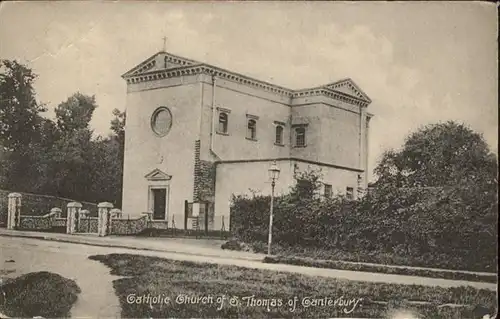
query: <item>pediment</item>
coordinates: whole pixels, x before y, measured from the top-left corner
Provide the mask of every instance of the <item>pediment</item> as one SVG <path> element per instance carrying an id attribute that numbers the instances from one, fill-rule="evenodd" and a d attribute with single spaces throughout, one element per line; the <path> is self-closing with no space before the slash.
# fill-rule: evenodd
<path id="1" fill-rule="evenodd" d="M 159 52 L 154 55 L 139 64 L 122 75 L 122 77 L 134 76 L 154 71 L 170 69 L 172 68 L 197 64 L 200 62 L 180 57 L 166 52 Z"/>
<path id="2" fill-rule="evenodd" d="M 173 177 L 172 176 L 165 173 L 159 169 L 155 169 L 149 173 L 146 176 L 145 174 L 145 178 L 152 181 L 165 180 L 169 180 Z"/>
<path id="3" fill-rule="evenodd" d="M 335 91 L 352 96 L 370 103 L 371 99 L 355 84 L 353 80 L 349 79 L 345 79 L 329 84 L 325 85 L 325 87 L 331 90 Z"/>

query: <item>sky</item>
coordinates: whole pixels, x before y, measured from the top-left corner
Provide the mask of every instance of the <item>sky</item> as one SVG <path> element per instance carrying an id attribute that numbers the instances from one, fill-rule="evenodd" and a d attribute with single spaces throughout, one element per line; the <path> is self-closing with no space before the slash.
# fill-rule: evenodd
<path id="1" fill-rule="evenodd" d="M 112 109 L 125 110 L 126 85 L 121 75 L 163 48 L 163 37 L 167 37 L 166 50 L 171 53 L 210 64 L 293 89 L 317 86 L 345 78 L 352 78 L 373 101 L 367 108 L 374 116 L 370 123 L 369 169 L 373 170 L 382 153 L 387 149 L 400 147 L 408 134 L 425 125 L 452 120 L 458 121 L 483 134 L 491 149 L 498 154 L 498 114 L 497 9 L 495 3 L 464 2 L 173 2 L 4 2 L 0 3 L 0 59 L 16 59 L 28 65 L 39 76 L 35 84 L 38 100 L 48 105 L 50 118 L 56 106 L 77 91 L 96 96 L 98 106 L 91 124 L 97 134 L 108 135 Z"/>

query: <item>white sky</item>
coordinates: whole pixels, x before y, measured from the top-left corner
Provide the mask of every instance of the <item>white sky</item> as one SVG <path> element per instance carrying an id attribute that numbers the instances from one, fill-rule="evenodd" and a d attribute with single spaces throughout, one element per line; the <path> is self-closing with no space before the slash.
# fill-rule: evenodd
<path id="1" fill-rule="evenodd" d="M 450 120 L 457 120 L 484 134 L 492 149 L 497 152 L 498 103 L 497 26 L 497 9 L 494 3 L 452 2 L 329 2 L 103 2 L 2 2 L 0 6 L 0 59 L 16 59 L 29 65 L 39 76 L 36 86 L 39 101 L 47 103 L 52 112 L 55 106 L 77 91 L 96 96 L 98 105 L 92 124 L 98 134 L 108 134 L 112 108 L 125 109 L 125 84 L 120 75 L 160 50 L 163 45 L 162 37 L 168 36 L 167 51 L 182 56 L 228 69 L 293 89 L 316 86 L 347 77 L 351 78 L 374 100 L 367 110 L 375 115 L 371 123 L 370 170 L 385 149 L 400 146 L 408 133 L 422 125 Z"/>

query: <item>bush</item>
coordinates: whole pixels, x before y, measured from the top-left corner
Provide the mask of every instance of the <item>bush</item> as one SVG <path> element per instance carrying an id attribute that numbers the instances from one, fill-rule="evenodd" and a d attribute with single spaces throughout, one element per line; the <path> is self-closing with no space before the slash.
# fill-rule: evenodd
<path id="1" fill-rule="evenodd" d="M 419 263 L 418 266 L 485 271 L 496 271 L 497 249 L 497 196 L 495 192 L 486 193 L 479 203 L 469 188 L 457 187 L 412 188 L 380 188 L 357 201 L 348 200 L 342 197 L 321 200 L 315 197 L 313 192 L 307 191 L 305 197 L 303 190 L 293 188 L 289 194 L 277 197 L 275 201 L 273 231 L 273 242 L 283 247 L 300 247 L 307 249 L 340 250 L 366 256 L 364 261 L 371 261 L 369 256 L 380 255 L 392 255 L 402 257 L 397 259 Z M 232 199 L 231 218 L 233 235 L 247 243 L 265 243 L 267 239 L 270 197 L 255 194 L 251 196 L 237 196 Z M 315 179 L 309 183 L 314 187 Z"/>
<path id="2" fill-rule="evenodd" d="M 239 251 L 251 251 L 252 249 L 246 244 L 242 242 L 235 239 L 232 239 L 221 245 L 221 248 L 224 249 Z"/>
<path id="3" fill-rule="evenodd" d="M 48 318 L 54 318 L 69 317 L 70 311 L 80 292 L 80 289 L 74 281 L 53 273 L 47 272 L 36 272 L 23 275 L 10 281 L 1 287 L 5 300 L 1 300 L 0 305 L 0 311 L 11 317 L 23 317 L 21 318 L 40 316 Z"/>

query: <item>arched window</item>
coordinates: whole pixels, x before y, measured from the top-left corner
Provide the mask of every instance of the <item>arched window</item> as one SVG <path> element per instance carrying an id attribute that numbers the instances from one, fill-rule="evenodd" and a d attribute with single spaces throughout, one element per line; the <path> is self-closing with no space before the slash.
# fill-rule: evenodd
<path id="1" fill-rule="evenodd" d="M 227 134 L 228 130 L 228 117 L 227 113 L 225 113 L 221 112 L 219 116 L 219 124 L 218 131 L 221 133 Z"/>
<path id="2" fill-rule="evenodd" d="M 306 131 L 305 127 L 297 127 L 295 130 L 295 146 L 298 147 L 302 147 L 306 146 Z"/>
<path id="3" fill-rule="evenodd" d="M 275 144 L 282 145 L 283 143 L 283 126 L 279 125 L 276 126 L 275 135 Z"/>
<path id="4" fill-rule="evenodd" d="M 247 138 L 250 139 L 255 140 L 256 138 L 256 122 L 254 119 L 250 119 L 248 120 L 247 131 Z"/>

